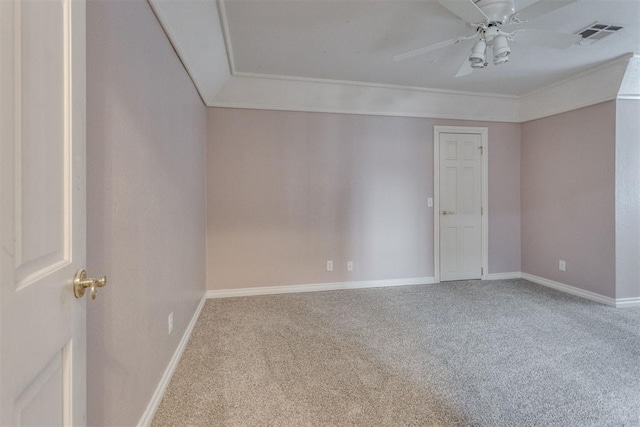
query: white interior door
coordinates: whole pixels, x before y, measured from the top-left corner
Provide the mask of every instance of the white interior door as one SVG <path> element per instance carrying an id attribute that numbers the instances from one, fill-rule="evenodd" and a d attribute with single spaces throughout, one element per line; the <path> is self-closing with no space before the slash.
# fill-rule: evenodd
<path id="1" fill-rule="evenodd" d="M 76 270 L 83 268 L 85 260 L 85 12 L 85 0 L 1 0 L 0 5 L 0 138 L 0 270 L 1 348 L 0 371 L 0 426 L 84 425 L 86 417 L 85 350 L 85 299 L 75 299 L 72 283 Z"/>
<path id="2" fill-rule="evenodd" d="M 479 279 L 482 275 L 482 172 L 482 138 L 481 134 L 447 133 L 439 133 L 439 177 L 440 281 Z"/>

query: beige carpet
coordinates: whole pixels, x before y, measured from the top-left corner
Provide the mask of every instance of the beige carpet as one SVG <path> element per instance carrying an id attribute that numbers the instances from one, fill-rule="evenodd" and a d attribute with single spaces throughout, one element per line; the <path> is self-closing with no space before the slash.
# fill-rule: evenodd
<path id="1" fill-rule="evenodd" d="M 461 282 L 433 285 L 208 300 L 154 420 L 153 426 L 390 426 L 411 425 L 434 426 L 475 425 L 495 426 L 538 425 L 577 426 L 640 426 L 640 309 L 614 309 L 537 286 L 523 280 L 487 282 Z"/>

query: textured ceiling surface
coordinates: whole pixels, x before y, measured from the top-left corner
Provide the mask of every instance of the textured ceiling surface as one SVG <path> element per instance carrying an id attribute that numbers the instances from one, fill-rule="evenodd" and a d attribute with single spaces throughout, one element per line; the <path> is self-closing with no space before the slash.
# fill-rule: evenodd
<path id="1" fill-rule="evenodd" d="M 519 95 L 553 83 L 627 53 L 640 53 L 640 0 L 581 0 L 524 24 L 504 26 L 509 30 L 528 28 L 574 33 L 595 22 L 622 25 L 624 29 L 591 45 L 577 45 L 565 50 L 558 50 L 511 43 L 512 54 L 509 63 L 476 71 L 471 75 L 459 78 L 453 77 L 474 42 L 469 41 L 399 62 L 392 61 L 393 55 L 463 35 L 472 35 L 474 30 L 434 0 L 222 0 L 225 12 L 235 72 L 398 85 L 452 90 Z M 535 0 L 515 0 L 517 11 L 532 4 Z"/>

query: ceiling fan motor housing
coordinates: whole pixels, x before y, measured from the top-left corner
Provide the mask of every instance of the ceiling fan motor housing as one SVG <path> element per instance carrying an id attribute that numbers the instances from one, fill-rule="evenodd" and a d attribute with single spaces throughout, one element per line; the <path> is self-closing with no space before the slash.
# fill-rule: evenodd
<path id="1" fill-rule="evenodd" d="M 486 41 L 487 45 L 492 45 L 494 41 L 501 33 L 497 26 L 490 26 L 484 30 L 483 33 L 483 37 Z"/>
<path id="2" fill-rule="evenodd" d="M 515 12 L 515 8 L 513 0 L 474 0 L 476 5 L 480 8 L 489 19 L 489 23 L 497 23 L 502 24 L 506 23 Z"/>

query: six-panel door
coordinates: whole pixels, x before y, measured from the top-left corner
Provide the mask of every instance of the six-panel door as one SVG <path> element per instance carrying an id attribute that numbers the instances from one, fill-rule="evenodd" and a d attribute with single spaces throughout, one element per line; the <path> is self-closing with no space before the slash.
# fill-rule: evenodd
<path id="1" fill-rule="evenodd" d="M 440 215 L 440 281 L 476 279 L 481 278 L 482 256 L 482 220 L 481 216 L 482 196 L 482 173 L 481 150 L 482 138 L 480 134 L 440 133 L 439 152 L 440 212 L 435 213 Z"/>
<path id="2" fill-rule="evenodd" d="M 85 393 L 85 299 L 75 299 L 72 288 L 72 280 L 77 269 L 84 267 L 85 255 L 85 9 L 84 0 L 2 0 L 0 4 L 0 112 L 1 118 L 0 175 L 1 301 L 0 425 L 34 426 L 39 425 L 82 425 L 86 423 Z"/>

